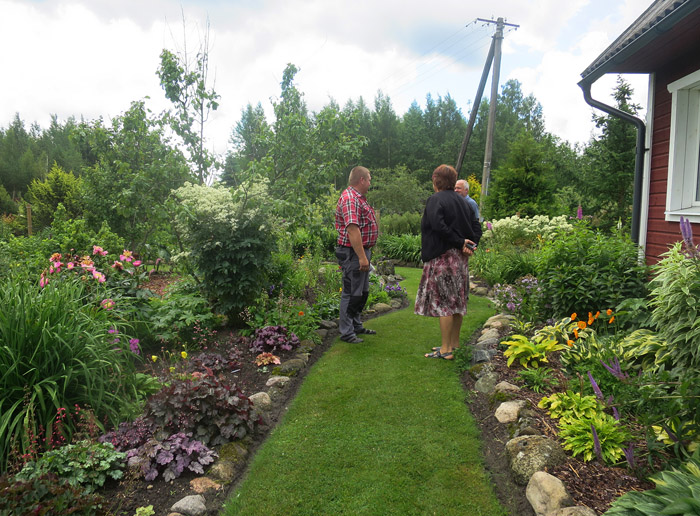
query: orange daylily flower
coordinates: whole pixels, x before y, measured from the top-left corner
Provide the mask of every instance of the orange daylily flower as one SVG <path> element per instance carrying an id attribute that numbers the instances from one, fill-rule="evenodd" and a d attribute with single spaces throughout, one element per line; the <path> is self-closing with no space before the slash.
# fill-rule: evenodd
<path id="1" fill-rule="evenodd" d="M 574 342 L 574 341 L 569 339 L 567 342 L 568 346 L 571 347 L 573 346 Z"/>
<path id="2" fill-rule="evenodd" d="M 577 324 L 578 328 L 582 330 L 586 328 L 587 325 L 585 321 L 579 321 Z"/>
<path id="3" fill-rule="evenodd" d="M 615 318 L 615 316 L 612 316 L 609 321 L 608 324 L 610 324 L 614 322 Z"/>
<path id="4" fill-rule="evenodd" d="M 596 319 L 598 318 L 601 312 L 599 311 L 597 311 L 594 317 Z"/>
<path id="5" fill-rule="evenodd" d="M 304 316 L 304 312 L 303 311 L 299 311 L 298 314 L 300 316 Z"/>
<path id="6" fill-rule="evenodd" d="M 607 308 L 606 313 L 608 316 L 612 315 L 613 312 L 612 309 L 608 309 Z"/>
<path id="7" fill-rule="evenodd" d="M 571 314 L 571 319 L 572 321 L 576 319 L 577 317 L 577 312 L 576 314 L 575 312 Z"/>
<path id="8" fill-rule="evenodd" d="M 593 324 L 594 320 L 595 320 L 591 312 L 589 312 L 588 315 L 588 324 L 589 326 Z"/>
<path id="9" fill-rule="evenodd" d="M 578 339 L 579 337 L 578 333 L 578 329 L 576 328 L 574 328 L 573 331 L 575 338 Z"/>

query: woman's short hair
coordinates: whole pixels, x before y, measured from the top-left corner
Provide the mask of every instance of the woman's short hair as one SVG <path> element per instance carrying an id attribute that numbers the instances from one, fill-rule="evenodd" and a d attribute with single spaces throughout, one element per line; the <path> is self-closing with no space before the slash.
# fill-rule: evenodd
<path id="1" fill-rule="evenodd" d="M 435 169 L 432 175 L 433 182 L 438 191 L 447 190 L 454 190 L 457 179 L 457 171 L 451 166 L 443 164 Z"/>

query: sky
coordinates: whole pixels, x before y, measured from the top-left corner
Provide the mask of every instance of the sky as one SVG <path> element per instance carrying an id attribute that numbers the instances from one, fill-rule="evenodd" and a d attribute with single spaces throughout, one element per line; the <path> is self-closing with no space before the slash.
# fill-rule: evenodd
<path id="1" fill-rule="evenodd" d="M 475 21 L 479 18 L 493 20 L 501 17 L 518 28 L 507 26 L 503 42 L 499 86 L 511 79 L 519 80 L 524 95 L 532 94 L 541 103 L 547 131 L 572 144 L 587 142 L 594 134 L 593 109 L 586 104 L 578 84 L 580 74 L 651 4 L 651 0 L 497 0 L 487 2 L 465 0 L 181 0 L 0 0 L 0 68 L 4 77 L 0 85 L 0 128 L 8 127 L 17 112 L 27 128 L 33 123 L 47 129 L 52 115 L 64 122 L 69 116 L 91 120 L 101 117 L 106 121 L 125 112 L 133 101 L 142 100 L 156 113 L 170 107 L 156 75 L 163 49 L 193 57 L 209 30 L 210 83 L 220 96 L 220 108 L 211 114 L 205 130 L 208 147 L 220 155 L 228 151 L 231 134 L 247 104 L 261 104 L 272 122 L 272 102 L 279 97 L 282 74 L 288 62 L 300 69 L 294 81 L 311 111 L 319 111 L 332 99 L 342 106 L 361 97 L 372 107 L 379 91 L 389 97 L 398 116 L 402 116 L 414 101 L 424 110 L 428 93 L 434 99 L 450 95 L 467 119 L 496 25 Z M 592 86 L 593 97 L 611 105 L 616 76 L 604 76 Z M 648 76 L 626 75 L 635 92 L 634 102 L 646 106 Z M 490 96 L 491 75 L 483 96 Z"/>

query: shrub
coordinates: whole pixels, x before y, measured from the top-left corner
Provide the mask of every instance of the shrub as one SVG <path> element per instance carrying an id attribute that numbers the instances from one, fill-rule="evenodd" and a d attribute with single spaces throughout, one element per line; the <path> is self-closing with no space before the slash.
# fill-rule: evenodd
<path id="1" fill-rule="evenodd" d="M 661 514 L 682 516 L 693 515 L 700 515 L 700 465 L 700 460 L 696 457 L 689 460 L 679 468 L 661 472 L 649 477 L 657 485 L 654 489 L 642 492 L 630 491 L 614 501 L 604 516 L 656 516 Z"/>
<path id="2" fill-rule="evenodd" d="M 249 400 L 235 384 L 230 384 L 211 375 L 196 378 L 174 379 L 158 393 L 152 396 L 146 404 L 145 417 L 170 433 L 182 432 L 188 434 L 208 445 L 219 445 L 235 439 L 240 439 L 254 430 L 256 423 L 251 414 L 252 406 Z"/>
<path id="3" fill-rule="evenodd" d="M 569 232 L 562 232 L 558 238 L 547 242 L 543 245 L 537 269 L 537 276 L 543 289 L 545 298 L 548 299 L 556 316 L 563 316 L 577 311 L 584 312 L 595 312 L 601 307 L 614 307 L 624 299 L 632 297 L 643 297 L 646 293 L 646 267 L 638 263 L 638 248 L 628 237 L 618 234 L 607 236 L 596 232 L 581 224 L 573 227 Z"/>
<path id="4" fill-rule="evenodd" d="M 280 350 L 290 351 L 299 346 L 300 342 L 299 338 L 293 333 L 283 326 L 267 326 L 255 330 L 255 335 L 251 343 L 251 351 L 257 354 L 264 352 L 276 353 Z"/>
<path id="5" fill-rule="evenodd" d="M 91 516 L 106 515 L 107 511 L 102 506 L 103 499 L 95 494 L 85 494 L 83 489 L 71 486 L 53 474 L 46 474 L 28 481 L 12 479 L 14 477 L 4 476 L 0 477 L 0 515 L 44 515 L 59 516 L 63 515 L 84 516 Z"/>
<path id="6" fill-rule="evenodd" d="M 536 215 L 532 217 L 521 217 L 517 215 L 487 222 L 480 244 L 483 247 L 502 249 L 511 247 L 524 248 L 539 247 L 541 242 L 552 240 L 562 230 L 566 231 L 570 230 L 571 226 L 564 215 L 550 218 L 546 215 Z"/>
<path id="7" fill-rule="evenodd" d="M 385 215 L 380 218 L 380 230 L 383 235 L 393 235 L 397 236 L 406 234 L 415 235 L 420 235 L 421 231 L 420 226 L 421 224 L 422 214 L 418 212 L 409 212 L 401 214 L 391 214 Z"/>
<path id="8" fill-rule="evenodd" d="M 82 488 L 85 493 L 90 493 L 103 486 L 108 477 L 115 480 L 122 478 L 126 454 L 115 450 L 114 446 L 109 443 L 96 443 L 88 441 L 81 441 L 74 444 L 69 444 L 56 449 L 45 452 L 38 461 L 29 461 L 16 476 L 15 479 L 28 481 L 52 473 L 72 486 Z"/>
<path id="9" fill-rule="evenodd" d="M 217 311 L 234 318 L 251 303 L 265 282 L 266 268 L 273 245 L 273 231 L 274 222 L 259 206 L 255 206 L 250 199 L 260 199 L 266 197 L 264 184 L 258 185 L 259 191 L 250 193 L 240 189 L 232 192 L 222 187 L 210 187 L 188 184 L 173 192 L 179 202 L 175 215 L 175 227 L 184 246 L 180 255 L 173 257 L 176 262 L 186 260 L 194 267 L 194 274 L 201 275 L 204 289 Z"/>
<path id="10" fill-rule="evenodd" d="M 115 339 L 110 331 L 114 329 L 115 322 L 110 311 L 100 307 L 86 292 L 85 282 L 79 281 L 54 282 L 42 289 L 21 277 L 11 278 L 0 285 L 0 304 L 3 308 L 0 318 L 0 341 L 3 345 L 3 351 L 0 355 L 0 393 L 0 470 L 5 470 L 10 452 L 14 447 L 19 455 L 35 453 L 40 450 L 33 448 L 32 441 L 52 437 L 57 416 L 63 408 L 78 405 L 91 408 L 99 420 L 119 421 L 123 407 L 128 400 L 136 398 L 133 373 L 137 355 L 131 352 L 127 339 Z M 62 431 L 68 441 L 75 428 L 75 423 L 67 420 Z"/>
<path id="11" fill-rule="evenodd" d="M 204 473 L 203 466 L 211 464 L 219 455 L 199 441 L 191 439 L 191 435 L 179 432 L 160 441 L 151 438 L 137 449 L 128 450 L 127 454 L 129 466 L 136 468 L 146 481 L 152 481 L 161 473 L 164 481 L 168 482 L 180 476 L 186 468 L 193 472 L 200 474 Z"/>

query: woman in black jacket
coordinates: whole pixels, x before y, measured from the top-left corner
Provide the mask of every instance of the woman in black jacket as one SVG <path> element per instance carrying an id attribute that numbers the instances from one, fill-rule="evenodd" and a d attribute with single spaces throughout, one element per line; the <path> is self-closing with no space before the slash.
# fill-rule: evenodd
<path id="1" fill-rule="evenodd" d="M 421 256 L 424 266 L 415 302 L 415 314 L 440 318 L 441 346 L 424 356 L 432 358 L 453 359 L 453 349 L 459 345 L 459 336 L 463 318 L 466 313 L 469 285 L 468 259 L 473 253 L 482 235 L 481 225 L 471 207 L 454 189 L 458 175 L 454 168 L 448 165 L 440 165 L 433 173 L 432 178 L 435 194 L 428 199 L 421 223 Z"/>

